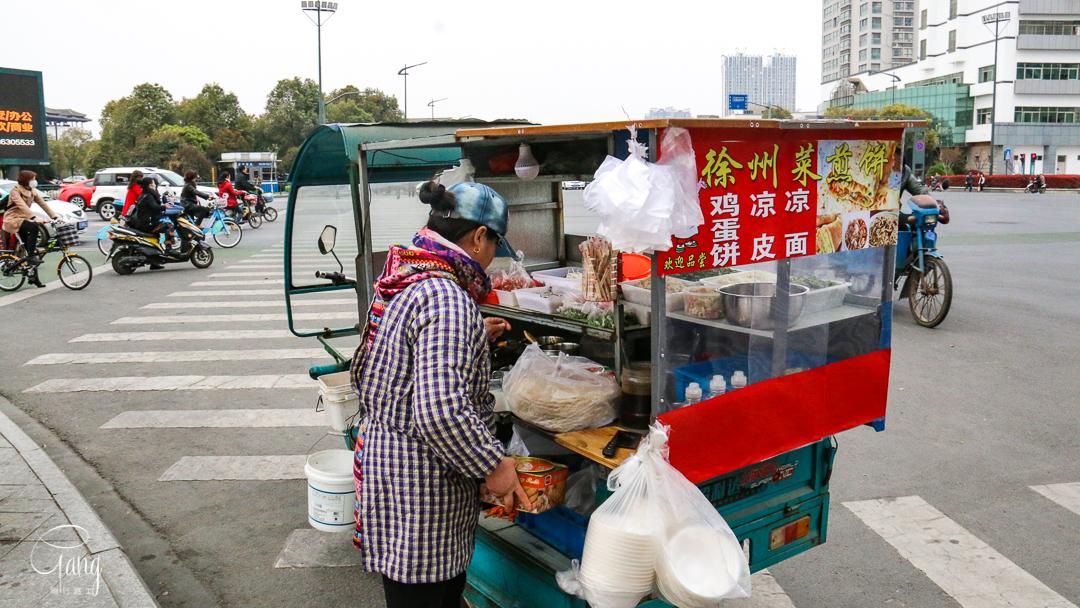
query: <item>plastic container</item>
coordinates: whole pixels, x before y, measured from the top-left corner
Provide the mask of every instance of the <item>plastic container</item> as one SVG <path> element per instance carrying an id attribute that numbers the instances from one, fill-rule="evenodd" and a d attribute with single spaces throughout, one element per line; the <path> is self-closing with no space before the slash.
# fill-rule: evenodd
<path id="1" fill-rule="evenodd" d="M 323 408 L 326 414 L 327 425 L 335 432 L 343 432 L 349 427 L 349 420 L 359 411 L 359 399 L 351 384 L 350 372 L 346 371 L 319 376 L 320 394 Z"/>
<path id="2" fill-rule="evenodd" d="M 731 389 L 733 390 L 743 388 L 747 385 L 748 381 L 745 373 L 741 370 L 736 370 L 731 377 Z"/>
<path id="3" fill-rule="evenodd" d="M 565 555 L 573 559 L 581 559 L 584 548 L 586 529 L 589 522 L 587 518 L 564 506 L 558 506 L 553 509 L 539 514 L 534 514 L 519 512 L 515 519 L 515 523 L 541 540 L 551 545 Z"/>
<path id="4" fill-rule="evenodd" d="M 652 589 L 654 578 L 655 543 L 648 522 L 648 517 L 643 508 L 640 513 L 628 516 L 639 523 L 634 524 L 604 515 L 594 515 L 590 518 L 583 550 L 579 578 L 589 589 L 618 593 L 632 592 L 645 593 Z"/>
<path id="5" fill-rule="evenodd" d="M 620 288 L 625 301 L 630 303 L 637 304 L 651 308 L 651 298 L 650 279 L 646 278 L 632 281 L 627 281 L 620 283 Z M 667 312 L 682 310 L 684 306 L 684 294 L 686 290 L 698 284 L 674 277 L 667 277 L 665 283 L 667 290 L 665 301 Z"/>
<path id="6" fill-rule="evenodd" d="M 812 289 L 804 296 L 803 313 L 805 315 L 813 314 L 841 306 L 850 288 L 851 283 L 845 282 L 833 286 L 816 289 Z"/>
<path id="7" fill-rule="evenodd" d="M 700 402 L 703 396 L 703 392 L 700 386 L 697 382 L 692 382 L 685 388 L 685 405 L 691 405 Z"/>
<path id="8" fill-rule="evenodd" d="M 725 541 L 722 535 L 714 529 L 703 526 L 688 526 L 678 531 L 665 541 L 667 548 L 657 560 L 657 584 L 662 595 L 670 600 L 677 600 L 679 605 L 688 608 L 706 608 L 715 606 L 737 587 L 744 556 L 737 546 Z"/>
<path id="9" fill-rule="evenodd" d="M 722 294 L 712 287 L 692 287 L 684 292 L 684 311 L 686 315 L 697 318 L 713 320 L 723 317 Z"/>
<path id="10" fill-rule="evenodd" d="M 692 382 L 696 382 L 701 386 L 707 386 L 713 376 L 719 374 L 729 379 L 736 370 L 746 370 L 747 385 L 767 379 L 771 376 L 772 363 L 769 353 L 763 352 L 750 357 L 745 354 L 731 356 L 677 366 L 672 368 L 675 384 L 675 393 L 673 401 L 680 402 L 685 399 L 685 388 Z M 793 350 L 787 355 L 787 369 L 808 369 L 818 367 L 830 362 L 823 353 L 807 353 Z M 727 389 L 732 390 L 730 383 Z"/>
<path id="11" fill-rule="evenodd" d="M 520 289 L 513 292 L 517 299 L 517 306 L 520 308 L 549 314 L 553 314 L 561 307 L 563 300 L 563 296 L 559 294 L 551 287 L 538 287 L 532 288 Z"/>
<path id="12" fill-rule="evenodd" d="M 583 274 L 575 277 L 567 277 L 569 271 L 573 270 L 576 272 L 583 273 L 581 268 L 562 267 L 560 268 L 537 271 L 532 273 L 533 278 L 544 285 L 552 288 L 561 293 L 568 294 L 572 294 L 580 296 L 583 292 L 582 281 Z"/>
<path id="13" fill-rule="evenodd" d="M 351 533 L 355 528 L 355 521 L 353 511 L 355 499 L 355 484 L 353 474 L 354 456 L 352 450 L 332 449 L 317 452 L 308 456 L 304 469 L 308 488 L 308 522 L 314 528 L 323 532 Z"/>
<path id="14" fill-rule="evenodd" d="M 710 398 L 719 396 L 725 394 L 727 389 L 726 381 L 722 375 L 716 374 L 712 376 L 709 382 L 709 392 L 708 397 Z"/>
<path id="15" fill-rule="evenodd" d="M 518 305 L 514 291 L 501 290 L 495 289 L 493 291 L 496 296 L 498 301 L 498 305 L 506 307 L 517 307 Z"/>

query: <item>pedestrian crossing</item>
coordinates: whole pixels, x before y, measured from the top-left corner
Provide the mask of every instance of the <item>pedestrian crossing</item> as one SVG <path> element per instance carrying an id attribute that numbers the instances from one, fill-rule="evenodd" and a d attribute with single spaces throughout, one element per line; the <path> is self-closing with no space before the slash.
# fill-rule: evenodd
<path id="1" fill-rule="evenodd" d="M 328 361 L 326 351 L 298 341 L 285 327 L 280 243 L 190 284 L 191 290 L 171 292 L 108 324 L 117 331 L 85 333 L 69 340 L 66 352 L 45 353 L 24 363 L 28 368 L 64 370 L 64 376 L 91 376 L 50 378 L 23 390 L 28 394 L 63 395 L 75 404 L 81 393 L 87 401 L 118 393 L 147 395 L 146 409 L 130 408 L 93 423 L 103 433 L 165 432 L 199 428 L 212 432 L 249 429 L 277 433 L 295 432 L 313 440 L 315 429 L 326 428 L 325 414 L 314 411 L 317 383 L 303 373 L 309 365 Z M 927 586 L 940 588 L 959 608 L 1077 608 L 1076 603 L 1014 562 L 1007 550 L 996 549 L 954 520 L 928 494 L 833 503 L 854 514 L 867 542 L 881 543 L 923 574 Z M 214 482 L 257 484 L 285 482 L 302 493 L 306 455 L 277 447 L 265 447 L 266 454 L 251 454 L 237 448 L 226 454 L 197 453 L 198 447 L 175 455 L 153 471 L 150 480 L 165 484 L 207 484 Z M 358 567 L 359 559 L 349 545 L 349 535 L 327 535 L 305 526 L 303 512 L 297 515 L 296 528 L 279 540 L 282 551 L 272 558 L 275 568 Z M 268 397 L 252 408 L 209 409 L 195 396 L 185 409 L 164 409 L 152 399 L 165 390 L 182 396 L 206 391 L 252 390 Z M 733 608 L 796 608 L 792 595 L 768 570 L 753 575 L 754 597 L 724 603 Z M 355 297 L 328 297 L 294 302 L 304 310 L 293 315 L 295 321 L 354 320 L 358 317 Z M 1055 481 L 1023 490 L 1031 501 L 1080 517 L 1080 483 Z M 208 362 L 203 374 L 169 374 L 167 364 Z M 283 361 L 275 371 L 294 370 L 301 373 L 255 373 L 261 366 L 236 366 L 231 363 Z M 133 375 L 126 364 L 160 365 L 161 375 Z M 305 394 L 311 396 L 311 408 L 275 401 L 292 407 L 274 408 L 275 398 L 302 399 Z M 317 254 L 294 255 L 299 267 L 331 259 Z M 137 351 L 107 352 L 126 343 L 141 348 Z M 199 312 L 192 314 L 157 314 L 174 310 Z"/>

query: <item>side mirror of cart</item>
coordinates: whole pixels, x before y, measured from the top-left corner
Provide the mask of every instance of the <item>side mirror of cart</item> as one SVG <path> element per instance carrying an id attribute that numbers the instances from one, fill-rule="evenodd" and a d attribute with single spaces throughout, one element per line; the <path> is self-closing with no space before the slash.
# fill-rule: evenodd
<path id="1" fill-rule="evenodd" d="M 332 252 L 336 243 L 336 234 L 337 230 L 335 226 L 331 225 L 326 225 L 323 229 L 318 240 L 318 247 L 321 254 L 325 255 Z"/>

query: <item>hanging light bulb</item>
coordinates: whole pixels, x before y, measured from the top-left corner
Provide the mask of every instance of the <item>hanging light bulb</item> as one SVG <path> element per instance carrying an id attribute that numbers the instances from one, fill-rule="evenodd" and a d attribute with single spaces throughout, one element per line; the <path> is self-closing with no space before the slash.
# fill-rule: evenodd
<path id="1" fill-rule="evenodd" d="M 519 155 L 515 165 L 515 172 L 519 178 L 526 181 L 535 179 L 539 175 L 540 167 L 538 162 L 532 153 L 530 146 L 526 142 L 519 145 Z"/>

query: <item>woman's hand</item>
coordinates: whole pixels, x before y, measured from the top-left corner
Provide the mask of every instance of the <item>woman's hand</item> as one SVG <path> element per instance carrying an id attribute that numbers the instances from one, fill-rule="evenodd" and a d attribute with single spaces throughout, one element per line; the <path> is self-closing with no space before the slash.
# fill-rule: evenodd
<path id="1" fill-rule="evenodd" d="M 532 506 L 523 488 L 517 475 L 515 458 L 504 457 L 494 471 L 486 477 L 484 483 L 490 493 L 498 497 L 504 508 L 510 511 L 515 510 L 515 498 L 518 509 L 531 510 Z"/>
<path id="2" fill-rule="evenodd" d="M 506 332 L 512 329 L 511 325 L 504 319 L 496 317 L 484 318 L 485 330 L 489 341 L 493 341 L 499 338 Z"/>

